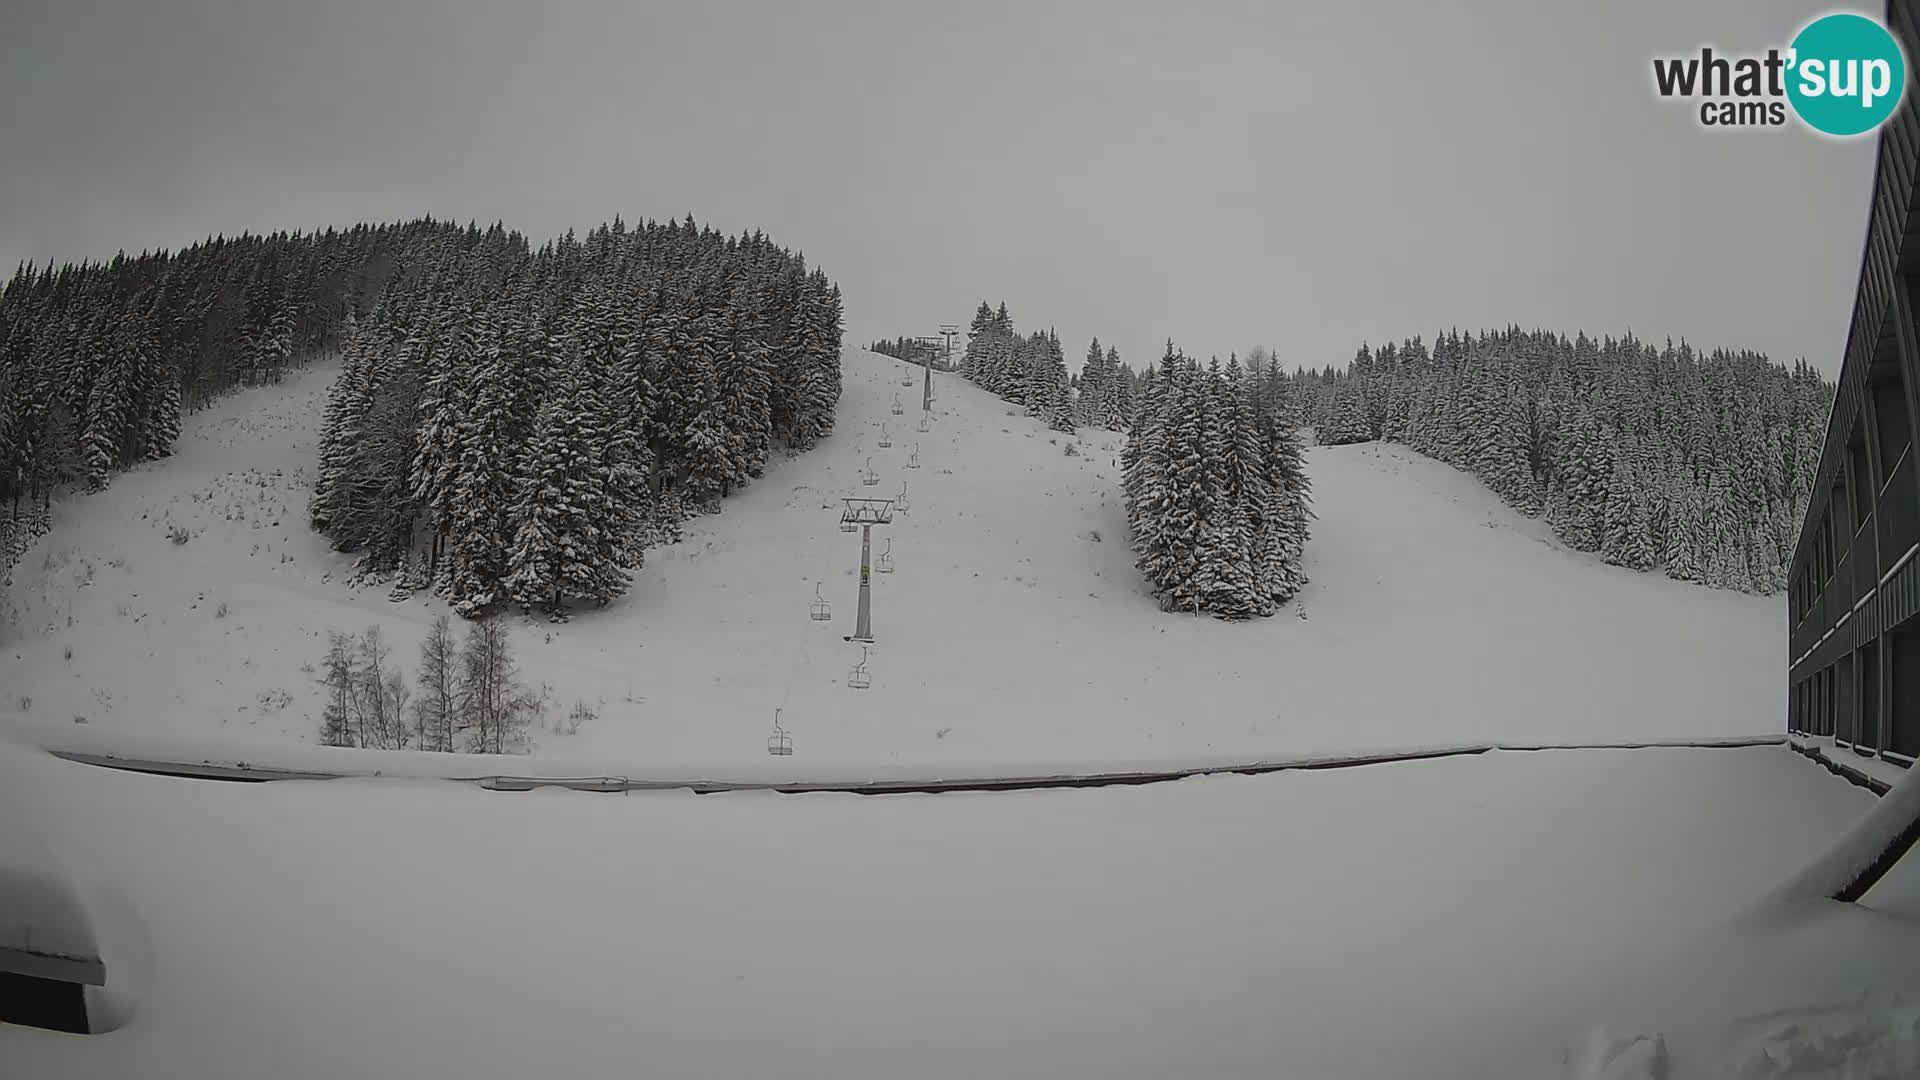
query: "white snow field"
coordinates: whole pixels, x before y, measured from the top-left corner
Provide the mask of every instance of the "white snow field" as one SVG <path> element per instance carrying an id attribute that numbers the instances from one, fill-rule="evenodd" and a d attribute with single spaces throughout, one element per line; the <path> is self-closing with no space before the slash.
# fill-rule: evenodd
<path id="1" fill-rule="evenodd" d="M 0 1076 L 246 1078 L 612 1076 L 1247 1078 L 1540 1080 L 1581 1075 L 1578 1052 L 1659 1041 L 1669 1069 L 1585 1073 L 1639 1078 L 1904 1077 L 1920 1056 L 1920 867 L 1909 860 L 1857 907 L 1824 903 L 1771 926 L 1710 933 L 1874 806 L 1874 797 L 1781 747 L 1536 752 L 1114 788 L 958 795 L 498 793 L 440 781 L 366 780 L 232 784 L 140 775 L 65 762 L 0 741 L 0 787 L 35 809 L 28 823 L 62 860 L 94 914 L 120 1027 L 84 1038 L 0 1026 Z"/>
<path id="2" fill-rule="evenodd" d="M 1238 625 L 1159 612 L 1130 564 L 1116 462 L 1122 435 L 1083 429 L 1077 447 L 952 374 L 937 374 L 934 429 L 916 433 L 920 387 L 894 359 L 850 350 L 837 432 L 818 450 L 776 464 L 718 515 L 692 521 L 683 544 L 654 550 L 626 598 L 561 625 L 515 617 L 514 637 L 526 679 L 554 687 L 553 720 L 584 698 L 599 714 L 575 734 L 536 730 L 534 753 L 683 770 L 762 761 L 775 707 L 795 741 L 790 767 L 921 765 L 942 769 L 1068 770 L 1099 761 L 1333 753 L 1463 740 L 1606 741 L 1781 732 L 1784 614 L 1779 599 L 1729 594 L 1606 566 L 1554 543 L 1542 523 L 1516 516 L 1473 479 L 1397 446 L 1369 445 L 1311 450 L 1317 521 L 1306 555 L 1313 583 L 1275 619 Z M 319 366 L 278 387 L 243 392 L 188 420 L 176 457 L 115 478 L 107 491 L 58 503 L 53 531 L 26 554 L 7 591 L 13 625 L 0 631 L 0 724 L 222 739 L 237 747 L 317 741 L 325 634 L 381 624 L 409 672 L 439 600 L 345 585 L 353 557 L 332 552 L 303 523 L 316 431 L 331 368 Z M 849 690 L 859 539 L 836 528 L 843 495 L 896 495 L 906 481 L 912 508 L 876 533 L 876 554 L 890 542 L 897 571 L 874 576 L 872 689 Z M 816 582 L 834 607 L 831 623 L 808 620 Z M 858 477 L 869 457 L 882 482 L 865 488 Z M 923 468 L 904 467 L 917 444 Z M 894 445 L 876 446 L 884 422 Z"/>

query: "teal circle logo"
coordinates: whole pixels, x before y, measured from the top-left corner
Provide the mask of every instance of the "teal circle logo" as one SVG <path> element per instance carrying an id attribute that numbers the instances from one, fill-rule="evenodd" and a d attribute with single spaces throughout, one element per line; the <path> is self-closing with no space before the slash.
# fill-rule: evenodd
<path id="1" fill-rule="evenodd" d="M 1824 134 L 1842 137 L 1860 135 L 1877 129 L 1902 102 L 1906 78 L 1906 61 L 1898 42 L 1879 22 L 1859 14 L 1837 13 L 1820 17 L 1804 27 L 1792 41 L 1789 54 L 1787 96 L 1795 111 L 1806 124 Z"/>

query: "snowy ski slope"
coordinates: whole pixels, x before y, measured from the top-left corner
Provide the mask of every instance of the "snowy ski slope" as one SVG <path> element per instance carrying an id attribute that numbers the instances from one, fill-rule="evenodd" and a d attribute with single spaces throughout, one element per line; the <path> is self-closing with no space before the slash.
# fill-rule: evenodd
<path id="1" fill-rule="evenodd" d="M 1474 480 L 1394 445 L 1315 448 L 1309 458 L 1318 517 L 1307 555 L 1312 584 L 1275 619 L 1239 625 L 1158 612 L 1130 567 L 1116 461 L 1123 436 L 1093 429 L 1069 441 L 950 374 L 937 374 L 933 430 L 918 434 L 919 370 L 858 349 L 847 353 L 839 428 L 817 451 L 777 463 L 719 515 L 690 522 L 684 543 L 652 552 L 627 598 L 562 625 L 515 617 L 514 636 L 526 678 L 554 687 L 553 719 L 584 698 L 599 714 L 576 733 L 537 730 L 535 753 L 695 767 L 760 762 L 775 707 L 794 738 L 796 771 L 812 766 L 1055 767 L 1089 761 L 1325 753 L 1475 739 L 1551 741 L 1730 736 L 1781 730 L 1782 605 L 1612 568 L 1555 544 L 1541 524 L 1512 514 Z M 245 392 L 189 419 L 176 457 L 116 478 L 108 491 L 58 504 L 54 530 L 25 555 L 6 593 L 13 623 L 0 632 L 0 721 L 283 745 L 315 741 L 321 700 L 315 676 L 328 633 L 382 624 L 408 670 L 439 601 L 344 584 L 352 564 L 303 525 L 313 446 L 331 367 L 317 367 L 278 387 Z M 836 528 L 843 495 L 896 495 L 907 481 L 912 509 L 876 533 L 876 553 L 891 541 L 896 572 L 875 576 L 872 689 L 849 690 L 859 539 Z M 806 617 L 817 582 L 834 607 L 831 623 Z M 858 477 L 869 457 L 882 482 L 865 488 Z M 922 468 L 904 467 L 917 444 Z"/>

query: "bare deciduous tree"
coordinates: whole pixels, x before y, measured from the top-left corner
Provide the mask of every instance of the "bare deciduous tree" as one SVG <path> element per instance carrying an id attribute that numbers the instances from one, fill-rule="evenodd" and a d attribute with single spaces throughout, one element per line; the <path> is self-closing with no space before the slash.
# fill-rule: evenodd
<path id="1" fill-rule="evenodd" d="M 323 716 L 322 733 L 323 745 L 345 747 L 356 745 L 354 728 L 356 669 L 352 640 L 346 633 L 329 633 L 329 645 L 322 682 L 328 694 Z"/>
<path id="2" fill-rule="evenodd" d="M 543 713 L 552 692 L 545 686 L 533 691 L 519 682 L 505 624 L 492 615 L 473 622 L 463 646 L 456 648 L 447 616 L 437 618 L 422 646 L 419 696 L 417 701 L 403 669 L 391 663 L 391 649 L 377 625 L 356 636 L 331 632 L 321 683 L 327 692 L 321 735 L 325 745 L 382 749 L 406 749 L 411 745 L 437 752 L 514 753 L 527 750 L 529 729 Z M 574 729 L 593 715 L 590 710 L 573 718 Z"/>
<path id="3" fill-rule="evenodd" d="M 409 694 L 404 675 L 399 668 L 388 669 L 391 648 L 377 626 L 369 626 L 358 641 L 358 659 L 356 734 L 359 746 L 383 749 L 405 749 L 410 739 L 405 708 Z"/>
<path id="4" fill-rule="evenodd" d="M 496 616 L 485 616 L 471 624 L 461 655 L 461 695 L 467 706 L 469 752 L 500 754 L 523 750 L 530 724 L 544 706 L 544 699 L 519 683 L 505 624 Z"/>
<path id="5" fill-rule="evenodd" d="M 460 675 L 460 656 L 450 628 L 450 617 L 442 615 L 435 619 L 422 646 L 418 677 L 420 692 L 416 709 L 420 748 L 439 752 L 454 752 L 456 737 L 465 725 L 465 706 Z"/>

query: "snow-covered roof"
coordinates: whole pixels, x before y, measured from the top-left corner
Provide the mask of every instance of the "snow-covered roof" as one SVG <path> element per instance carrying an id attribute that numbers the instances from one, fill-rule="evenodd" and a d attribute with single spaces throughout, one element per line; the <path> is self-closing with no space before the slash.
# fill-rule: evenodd
<path id="1" fill-rule="evenodd" d="M 558 1075 L 1163 1078 L 1168 1076 L 1565 1077 L 1567 1054 L 1590 1028 L 1662 1037 L 1674 1057 L 1670 1080 L 1712 1076 L 1773 1046 L 1812 1055 L 1809 1038 L 1894 1060 L 1915 1044 L 1906 1004 L 1920 988 L 1913 919 L 1850 904 L 1805 925 L 1696 954 L 1678 949 L 1795 869 L 1878 800 L 1781 747 L 1475 755 L 1351 770 L 1205 778 L 1143 787 L 864 799 L 845 795 L 493 793 L 455 784 L 388 779 L 242 784 L 152 778 L 41 757 L 7 787 L 41 815 L 50 846 L 125 897 L 100 914 L 112 972 L 134 971 L 133 1018 L 108 1039 L 64 1040 L 0 1026 L 0 1074 L 310 1078 Z M 1914 912 L 1920 877 L 1904 868 L 1879 903 Z"/>
<path id="2" fill-rule="evenodd" d="M 72 983 L 105 985 L 104 966 L 86 912 L 60 864 L 34 833 L 34 816 L 0 782 L 0 971 Z M 0 742 L 0 754 L 18 752 Z"/>

